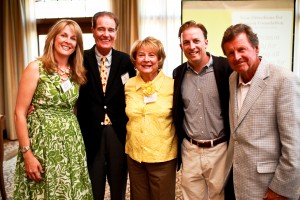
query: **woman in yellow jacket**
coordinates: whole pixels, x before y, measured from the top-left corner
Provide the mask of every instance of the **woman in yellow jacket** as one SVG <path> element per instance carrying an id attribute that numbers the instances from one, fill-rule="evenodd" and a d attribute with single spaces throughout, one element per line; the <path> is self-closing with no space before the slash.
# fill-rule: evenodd
<path id="1" fill-rule="evenodd" d="M 173 79 L 165 75 L 161 70 L 166 56 L 161 42 L 153 37 L 148 37 L 143 40 L 139 40 L 134 43 L 131 50 L 130 57 L 138 72 L 136 76 L 128 80 L 125 86 L 126 106 L 126 113 L 129 119 L 127 126 L 127 135 L 125 149 L 127 156 L 128 167 L 130 179 L 131 200 L 147 199 L 156 200 L 160 199 L 167 200 L 175 199 L 176 169 L 177 162 L 176 158 L 177 154 L 177 138 L 175 134 L 175 129 L 173 124 L 172 115 L 173 87 Z"/>

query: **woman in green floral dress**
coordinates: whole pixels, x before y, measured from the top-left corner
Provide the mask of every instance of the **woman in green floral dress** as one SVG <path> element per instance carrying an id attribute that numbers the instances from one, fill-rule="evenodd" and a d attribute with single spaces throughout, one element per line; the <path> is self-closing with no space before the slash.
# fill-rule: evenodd
<path id="1" fill-rule="evenodd" d="M 32 62 L 28 65 L 23 74 L 20 82 L 15 111 L 15 125 L 20 147 L 16 167 L 15 179 L 14 200 L 23 199 L 43 199 L 52 200 L 67 199 L 86 200 L 93 199 L 90 180 L 87 169 L 85 149 L 82 137 L 76 116 L 74 114 L 74 106 L 79 94 L 79 86 L 85 83 L 85 71 L 82 65 L 83 61 L 83 50 L 82 33 L 80 28 L 77 23 L 72 20 L 63 19 L 57 22 L 50 30 L 46 39 L 43 56 Z M 31 104 L 35 110 L 27 116 L 27 112 Z"/>

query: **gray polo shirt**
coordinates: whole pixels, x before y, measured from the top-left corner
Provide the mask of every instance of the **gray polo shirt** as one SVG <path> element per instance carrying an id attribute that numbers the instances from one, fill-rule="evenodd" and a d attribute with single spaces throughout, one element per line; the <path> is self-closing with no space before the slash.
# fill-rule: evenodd
<path id="1" fill-rule="evenodd" d="M 210 60 L 205 66 L 199 74 L 187 63 L 187 69 L 181 86 L 183 102 L 184 102 L 184 109 L 185 115 L 183 123 L 183 127 L 189 137 L 196 140 L 210 140 L 215 139 L 224 135 L 224 131 L 223 119 L 221 115 L 221 109 L 219 96 L 216 82 L 214 74 L 214 70 L 212 66 L 213 62 L 212 56 L 210 56 Z"/>

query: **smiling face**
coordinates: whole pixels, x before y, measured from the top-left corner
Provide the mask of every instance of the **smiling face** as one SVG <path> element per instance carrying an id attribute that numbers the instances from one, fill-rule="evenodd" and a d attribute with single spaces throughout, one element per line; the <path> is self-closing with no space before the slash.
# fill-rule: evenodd
<path id="1" fill-rule="evenodd" d="M 112 49 L 117 36 L 116 24 L 114 20 L 114 19 L 109 16 L 99 16 L 96 21 L 95 28 L 92 28 L 93 37 L 94 37 L 97 49 L 101 54 L 102 55 L 107 55 L 111 49 Z"/>
<path id="2" fill-rule="evenodd" d="M 136 56 L 136 67 L 140 74 L 142 78 L 145 82 L 152 81 L 157 75 L 159 71 L 158 69 L 159 67 L 158 62 L 159 60 L 157 54 L 152 48 L 141 46 L 140 49 L 138 49 Z"/>
<path id="3" fill-rule="evenodd" d="M 68 25 L 64 27 L 61 32 L 56 35 L 54 42 L 54 55 L 62 57 L 63 56 L 69 56 L 75 51 L 77 43 L 77 38 L 73 28 L 69 25 Z"/>
<path id="4" fill-rule="evenodd" d="M 259 51 L 259 47 L 257 46 L 252 46 L 246 34 L 247 33 L 240 33 L 240 34 L 236 36 L 233 40 L 226 42 L 223 46 L 225 55 L 226 55 L 229 63 L 232 69 L 237 72 L 240 73 L 245 82 L 247 82 L 251 80 L 255 73 L 260 62 L 260 60 L 258 56 Z"/>
<path id="5" fill-rule="evenodd" d="M 205 65 L 208 60 L 207 59 L 206 49 L 208 44 L 208 40 L 206 39 L 205 38 L 203 33 L 201 29 L 197 27 L 190 27 L 182 32 L 181 37 L 181 41 L 180 46 L 185 55 L 189 62 L 193 67 L 204 65 Z"/>

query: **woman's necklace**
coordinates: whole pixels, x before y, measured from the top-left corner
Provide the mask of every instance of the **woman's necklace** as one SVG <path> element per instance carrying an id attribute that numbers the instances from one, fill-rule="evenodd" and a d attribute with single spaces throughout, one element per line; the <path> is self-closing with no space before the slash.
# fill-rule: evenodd
<path id="1" fill-rule="evenodd" d="M 71 74 L 70 73 L 70 66 L 66 66 L 68 67 L 66 69 L 62 69 L 62 68 L 58 66 L 58 73 L 62 76 L 66 74 L 67 75 Z"/>
<path id="2" fill-rule="evenodd" d="M 69 77 L 68 76 L 64 78 L 61 76 L 60 75 L 60 80 L 63 82 L 67 80 L 68 80 Z"/>
<path id="3" fill-rule="evenodd" d="M 68 65 L 66 69 L 62 69 L 62 68 L 58 66 L 57 69 L 58 69 L 57 72 L 59 74 L 61 82 L 62 81 L 63 82 L 67 80 L 68 80 L 70 73 L 70 66 Z"/>

